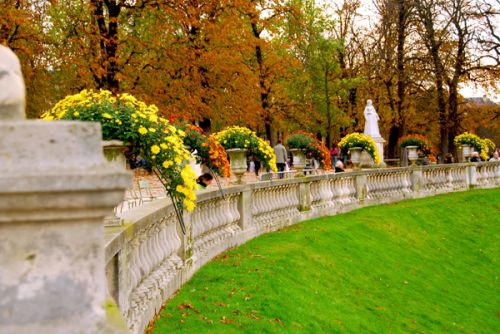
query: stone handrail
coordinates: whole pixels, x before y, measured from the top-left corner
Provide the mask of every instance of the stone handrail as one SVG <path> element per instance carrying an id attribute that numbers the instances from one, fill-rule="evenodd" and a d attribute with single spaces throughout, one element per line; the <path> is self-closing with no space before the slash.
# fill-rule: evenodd
<path id="1" fill-rule="evenodd" d="M 166 199 L 153 202 L 124 214 L 125 226 L 106 228 L 106 270 L 108 282 L 108 293 L 114 298 L 133 333 L 142 333 L 164 302 L 202 266 L 220 253 L 257 236 L 307 219 L 344 212 L 363 206 L 385 203 L 478 187 L 487 188 L 500 186 L 500 162 L 487 162 L 399 168 L 376 169 L 351 172 L 310 176 L 286 180 L 276 180 L 224 188 L 224 196 L 217 190 L 199 192 L 196 210 L 184 216 L 187 232 L 184 236 L 180 229 L 171 203 Z"/>

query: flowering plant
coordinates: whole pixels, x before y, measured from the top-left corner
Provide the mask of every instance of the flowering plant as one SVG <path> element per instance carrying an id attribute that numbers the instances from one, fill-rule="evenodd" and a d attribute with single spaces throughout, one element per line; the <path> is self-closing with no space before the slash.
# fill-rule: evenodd
<path id="1" fill-rule="evenodd" d="M 496 148 L 496 144 L 491 140 L 487 138 L 483 139 L 483 140 L 486 145 L 488 149 L 489 154 L 494 152 Z"/>
<path id="2" fill-rule="evenodd" d="M 225 129 L 215 134 L 214 137 L 226 150 L 228 149 L 239 148 L 246 149 L 253 154 L 262 162 L 264 166 L 271 169 L 275 172 L 277 171 L 276 162 L 276 157 L 273 148 L 262 139 L 257 137 L 256 133 L 245 127 L 233 126 Z"/>
<path id="3" fill-rule="evenodd" d="M 398 143 L 400 147 L 415 146 L 426 155 L 427 155 L 431 154 L 432 150 L 432 144 L 429 139 L 428 139 L 424 136 L 417 134 L 409 134 L 411 135 L 404 136 L 399 139 Z"/>
<path id="4" fill-rule="evenodd" d="M 486 142 L 476 135 L 466 132 L 464 132 L 454 138 L 454 142 L 455 144 L 460 146 L 465 145 L 469 145 L 473 147 L 475 151 L 480 152 L 480 156 L 482 160 L 487 160 L 488 156 L 488 146 Z"/>
<path id="5" fill-rule="evenodd" d="M 380 164 L 380 154 L 376 145 L 375 141 L 370 137 L 366 135 L 355 132 L 346 136 L 340 141 L 339 146 L 342 150 L 347 150 L 354 147 L 360 147 L 369 153 L 373 159 L 375 164 Z"/>
<path id="6" fill-rule="evenodd" d="M 230 167 L 225 148 L 217 142 L 213 136 L 206 136 L 201 128 L 188 124 L 183 127 L 186 134 L 184 140 L 184 144 L 197 151 L 196 156 L 198 162 L 204 164 L 220 176 L 225 177 L 230 177 Z"/>
<path id="7" fill-rule="evenodd" d="M 158 115 L 158 108 L 153 105 L 147 105 L 128 94 L 120 94 L 114 97 L 110 91 L 102 90 L 98 92 L 90 90 L 84 90 L 77 94 L 68 96 L 58 102 L 52 110 L 42 115 L 42 119 L 49 120 L 59 119 L 64 120 L 76 120 L 100 122 L 102 127 L 103 140 L 117 139 L 131 144 L 134 150 L 140 152 L 142 156 L 157 167 L 166 183 L 167 190 L 177 200 L 177 204 L 181 205 L 189 211 L 194 210 L 196 197 L 194 193 L 196 186 L 196 176 L 188 162 L 190 154 L 183 146 L 183 138 L 185 134 L 182 130 L 178 130 L 165 119 Z"/>
<path id="8" fill-rule="evenodd" d="M 314 138 L 312 134 L 305 132 L 298 132 L 288 137 L 286 141 L 287 146 L 292 149 L 301 149 L 305 150 L 305 155 L 309 158 L 313 158 L 317 160 L 326 171 L 332 168 L 331 163 L 331 157 L 329 151 L 325 145 L 320 141 Z"/>

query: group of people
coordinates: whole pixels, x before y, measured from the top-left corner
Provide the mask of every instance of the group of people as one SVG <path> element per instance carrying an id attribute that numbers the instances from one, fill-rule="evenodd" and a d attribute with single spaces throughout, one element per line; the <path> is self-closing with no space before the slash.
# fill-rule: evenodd
<path id="1" fill-rule="evenodd" d="M 488 159 L 488 161 L 500 161 L 500 149 L 497 148 L 491 155 Z M 480 156 L 479 152 L 476 151 L 472 152 L 469 162 L 481 162 L 482 160 Z M 446 164 L 450 164 L 455 162 L 454 159 L 453 154 L 449 153 L 445 155 L 444 159 L 444 163 Z"/>
<path id="2" fill-rule="evenodd" d="M 278 177 L 282 179 L 286 170 L 290 167 L 293 160 L 292 157 L 286 149 L 281 140 L 280 139 L 273 149 L 276 156 L 276 165 L 278 173 Z M 344 172 L 345 170 L 345 166 L 343 160 L 347 157 L 342 157 L 337 145 L 330 150 L 332 160 L 332 164 L 335 168 L 335 173 Z M 197 180 L 198 185 L 202 188 L 205 188 L 213 182 L 213 176 L 209 173 L 203 173 Z M 255 173 L 258 177 L 261 164 L 257 157 L 251 155 L 247 162 L 250 166 L 250 162 L 254 162 Z M 497 148 L 488 161 L 500 161 L 499 154 L 500 156 L 500 150 Z M 470 159 L 471 162 L 479 162 L 482 161 L 478 152 L 473 152 L 473 153 Z M 454 163 L 453 155 L 449 153 L 445 156 L 444 161 L 445 164 Z"/>
<path id="3" fill-rule="evenodd" d="M 280 139 L 273 149 L 276 156 L 276 165 L 278 173 L 280 178 L 282 178 L 287 166 L 289 159 L 288 153 L 281 140 Z M 247 157 L 247 171 L 255 172 L 255 176 L 259 176 L 259 172 L 261 168 L 261 163 L 256 155 L 249 154 Z M 266 171 L 269 172 L 269 170 Z M 253 167 L 252 165 L 253 162 Z"/>
<path id="4" fill-rule="evenodd" d="M 284 177 L 285 172 L 293 165 L 293 157 L 291 153 L 286 149 L 281 140 L 278 140 L 278 142 L 273 148 L 276 158 L 276 164 L 278 175 L 280 179 Z M 258 158 L 254 155 L 251 154 L 247 156 L 247 171 L 251 172 L 255 172 L 255 176 L 259 176 L 259 172 L 261 168 L 261 163 Z M 338 150 L 337 146 L 331 150 L 335 150 L 335 154 L 336 155 L 332 154 L 332 166 L 334 166 L 336 172 L 344 172 L 345 168 L 344 164 L 341 159 L 337 159 Z M 307 159 L 306 164 L 304 170 L 311 170 L 315 168 L 315 163 L 313 159 Z M 267 172 L 271 172 L 268 169 Z"/>

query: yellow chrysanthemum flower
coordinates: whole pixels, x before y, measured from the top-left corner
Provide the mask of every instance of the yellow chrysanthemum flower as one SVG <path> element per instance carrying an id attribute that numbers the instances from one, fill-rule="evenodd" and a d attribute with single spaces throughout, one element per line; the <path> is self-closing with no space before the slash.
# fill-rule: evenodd
<path id="1" fill-rule="evenodd" d="M 158 154 L 160 151 L 160 147 L 158 145 L 155 145 L 151 146 L 151 152 L 154 154 Z"/>

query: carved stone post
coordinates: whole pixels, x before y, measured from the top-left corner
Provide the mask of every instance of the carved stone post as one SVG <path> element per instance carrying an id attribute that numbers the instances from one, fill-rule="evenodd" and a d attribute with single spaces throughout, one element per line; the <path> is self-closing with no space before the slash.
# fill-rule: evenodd
<path id="1" fill-rule="evenodd" d="M 419 167 L 415 166 L 411 168 L 411 188 L 413 195 L 414 199 L 415 198 L 419 197 L 420 192 L 423 185 L 423 176 L 422 167 Z"/>
<path id="2" fill-rule="evenodd" d="M 477 181 L 477 168 L 476 164 L 472 163 L 468 163 L 470 164 L 467 167 L 467 184 L 469 188 L 473 188 L 477 187 L 478 182 Z"/>
<path id="3" fill-rule="evenodd" d="M 96 333 L 118 331 L 124 329 L 112 329 L 106 318 L 106 314 L 119 314 L 106 299 L 106 283 L 104 267 L 103 219 L 123 197 L 124 191 L 130 182 L 130 175 L 126 172 L 109 166 L 102 153 L 100 125 L 96 123 L 28 121 L 24 119 L 24 87 L 23 92 L 11 91 L 10 96 L 0 96 L 0 332 L 5 334 L 16 333 Z M 7 48 L 0 46 L 0 92 L 13 81 L 17 88 L 20 74 L 19 64 L 14 54 Z"/>
<path id="4" fill-rule="evenodd" d="M 311 192 L 311 183 L 309 182 L 303 182 L 299 184 L 299 210 L 302 211 L 309 211 L 311 208 L 312 201 Z"/>
<path id="5" fill-rule="evenodd" d="M 252 225 L 252 190 L 249 188 L 245 188 L 242 192 L 239 199 L 238 208 L 240 215 L 240 221 L 239 225 L 242 230 L 248 230 Z"/>
<path id="6" fill-rule="evenodd" d="M 366 185 L 367 181 L 367 175 L 363 173 L 358 175 L 357 175 L 355 180 L 356 186 L 356 196 L 358 200 L 358 205 L 364 205 L 367 194 L 367 189 Z"/>

